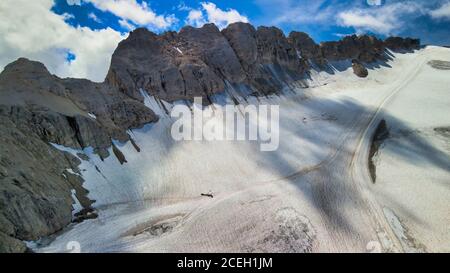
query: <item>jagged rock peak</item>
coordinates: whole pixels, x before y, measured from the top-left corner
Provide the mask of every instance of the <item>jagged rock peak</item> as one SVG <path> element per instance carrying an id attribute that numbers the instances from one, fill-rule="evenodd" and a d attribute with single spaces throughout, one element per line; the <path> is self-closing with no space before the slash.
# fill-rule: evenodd
<path id="1" fill-rule="evenodd" d="M 287 38 L 280 28 L 260 26 L 256 30 L 250 23 L 232 23 L 221 31 L 213 24 L 206 24 L 200 28 L 185 26 L 178 32 L 172 31 L 157 35 L 145 29 L 137 29 L 131 33 L 127 39 L 121 42 L 112 57 L 111 66 L 105 81 L 130 97 L 142 101 L 141 88 L 160 99 L 171 101 L 182 99 L 190 100 L 195 96 L 206 97 L 225 90 L 229 84 L 243 84 L 254 90 L 265 94 L 276 92 L 290 82 L 304 78 L 304 72 L 314 64 L 321 69 L 328 69 L 328 61 L 357 60 L 364 64 L 386 59 L 385 49 L 387 44 L 394 50 L 411 50 L 416 41 L 412 39 L 389 39 L 385 42 L 375 37 L 366 35 L 356 35 L 348 36 L 339 41 L 316 43 L 306 33 L 292 31 Z"/>
<path id="2" fill-rule="evenodd" d="M 180 29 L 179 34 L 192 31 L 198 31 L 215 32 L 220 32 L 219 28 L 213 23 L 209 23 L 205 24 L 201 27 L 197 28 L 192 26 L 187 25 Z"/>
<path id="3" fill-rule="evenodd" d="M 320 46 L 306 33 L 302 32 L 292 31 L 288 37 L 289 42 L 292 43 L 302 58 L 309 60 L 323 68 L 326 64 L 326 60 L 323 55 Z"/>
<path id="4" fill-rule="evenodd" d="M 112 57 L 111 66 L 105 82 L 117 87 L 129 96 L 139 100 L 143 99 L 139 91 L 141 88 L 158 98 L 170 101 L 181 99 L 190 99 L 197 95 L 205 97 L 225 89 L 225 80 L 232 82 L 239 82 L 243 80 L 243 72 L 238 59 L 226 39 L 214 24 L 206 24 L 202 28 L 184 27 L 179 33 L 167 32 L 157 36 L 147 34 L 142 29 L 138 35 L 139 39 L 131 37 L 125 42 L 121 42 Z"/>
<path id="5" fill-rule="evenodd" d="M 129 38 L 128 36 L 127 40 L 133 40 L 145 38 L 149 38 L 158 36 L 156 33 L 152 32 L 146 28 L 140 27 L 142 28 L 137 28 L 129 33 Z"/>
<path id="6" fill-rule="evenodd" d="M 15 61 L 5 66 L 4 71 L 0 74 L 6 74 L 13 73 L 17 74 L 30 73 L 47 74 L 50 75 L 50 73 L 47 69 L 43 63 L 36 61 L 32 61 L 26 58 L 20 58 Z"/>
<path id="7" fill-rule="evenodd" d="M 256 29 L 249 23 L 238 22 L 230 24 L 227 28 L 222 30 L 222 34 L 226 37 L 231 46 L 234 50 L 242 65 L 244 70 L 248 70 L 251 65 L 257 61 L 258 54 L 256 38 Z"/>

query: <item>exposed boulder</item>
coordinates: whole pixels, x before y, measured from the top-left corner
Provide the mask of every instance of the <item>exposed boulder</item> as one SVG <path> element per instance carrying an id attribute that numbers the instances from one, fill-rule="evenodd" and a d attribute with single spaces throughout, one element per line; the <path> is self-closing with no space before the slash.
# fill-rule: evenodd
<path id="1" fill-rule="evenodd" d="M 436 69 L 441 70 L 450 70 L 450 62 L 446 61 L 438 60 L 430 60 L 432 61 L 428 61 L 427 64 Z"/>
<path id="2" fill-rule="evenodd" d="M 358 76 L 359 77 L 364 78 L 368 76 L 368 71 L 362 63 L 355 59 L 353 60 L 352 61 L 352 66 L 354 74 Z"/>

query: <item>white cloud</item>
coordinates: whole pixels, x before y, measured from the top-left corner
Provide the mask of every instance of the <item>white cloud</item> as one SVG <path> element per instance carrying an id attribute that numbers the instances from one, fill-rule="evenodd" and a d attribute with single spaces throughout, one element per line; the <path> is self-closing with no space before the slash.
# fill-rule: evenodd
<path id="1" fill-rule="evenodd" d="M 67 4 L 70 5 L 81 5 L 81 0 L 67 0 Z"/>
<path id="2" fill-rule="evenodd" d="M 119 22 L 120 26 L 121 26 L 126 29 L 130 31 L 135 29 L 136 27 L 137 26 L 127 20 L 120 19 Z"/>
<path id="3" fill-rule="evenodd" d="M 248 17 L 241 15 L 236 9 L 231 9 L 223 10 L 217 7 L 214 3 L 208 2 L 201 2 L 201 9 L 188 9 L 189 11 L 186 21 L 187 24 L 197 27 L 200 27 L 206 23 L 214 23 L 220 29 L 224 28 L 228 25 L 232 23 L 239 22 L 249 22 Z M 183 6 L 183 10 L 186 10 L 186 6 Z"/>
<path id="4" fill-rule="evenodd" d="M 220 9 L 221 8 L 217 8 L 215 4 L 210 2 L 203 2 L 201 4 L 204 10 L 206 11 L 207 17 L 208 22 L 211 22 L 216 24 L 219 28 L 223 28 L 227 26 L 229 24 L 237 22 L 247 22 L 249 21 L 247 17 L 243 16 L 237 11 L 233 9 L 229 9 L 225 11 Z"/>
<path id="5" fill-rule="evenodd" d="M 0 70 L 3 70 L 4 66 L 20 57 L 24 57 L 43 62 L 51 72 L 61 77 L 75 77 L 86 78 L 96 81 L 103 81 L 109 67 L 111 56 L 119 41 L 126 37 L 110 28 L 95 30 L 85 27 L 74 27 L 64 22 L 68 15 L 58 15 L 52 12 L 53 0 L 0 0 L 0 7 L 0 53 Z M 77 57 L 71 63 L 66 60 L 68 51 Z"/>
<path id="6" fill-rule="evenodd" d="M 99 19 L 97 15 L 94 13 L 92 12 L 88 14 L 88 17 L 92 19 L 94 21 L 98 23 L 102 23 L 101 19 Z"/>
<path id="7" fill-rule="evenodd" d="M 264 13 L 263 17 L 259 19 L 259 24 L 270 25 L 293 24 L 318 23 L 333 22 L 332 18 L 334 18 L 336 14 L 336 10 L 339 10 L 342 3 L 335 1 L 327 7 L 325 0 L 317 0 L 313 1 L 305 0 L 255 0 L 255 1 Z"/>
<path id="8" fill-rule="evenodd" d="M 63 13 L 62 15 L 65 21 L 72 19 L 73 19 L 76 17 L 72 14 L 67 13 Z"/>
<path id="9" fill-rule="evenodd" d="M 371 6 L 378 6 L 382 5 L 382 0 L 367 0 L 367 4 Z"/>
<path id="10" fill-rule="evenodd" d="M 145 1 L 140 3 L 135 0 L 82 0 L 85 2 L 90 2 L 98 9 L 105 12 L 109 12 L 120 18 L 121 18 L 122 23 L 126 22 L 129 26 L 133 25 L 140 26 L 144 26 L 153 30 L 166 29 L 178 21 L 177 20 L 174 15 L 170 15 L 166 16 L 156 14 L 148 5 Z"/>
<path id="11" fill-rule="evenodd" d="M 182 1 L 181 1 L 177 7 L 176 9 L 180 11 L 189 11 L 193 9 L 189 7 L 184 3 L 186 2 Z"/>
<path id="12" fill-rule="evenodd" d="M 386 15 L 376 15 L 360 10 L 349 11 L 340 13 L 339 16 L 342 26 L 353 27 L 359 30 L 365 31 L 369 30 L 370 31 L 374 31 L 379 33 L 386 34 L 390 33 L 392 30 L 396 28 L 396 22 L 391 17 L 387 17 L 388 20 L 382 20 L 386 19 Z"/>
<path id="13" fill-rule="evenodd" d="M 397 31 L 402 29 L 405 23 L 404 19 L 408 14 L 408 17 L 412 15 L 416 16 L 424 12 L 423 7 L 419 4 L 408 1 L 406 2 L 401 2 L 377 7 L 362 9 L 353 9 L 341 12 L 338 15 L 338 24 L 347 27 L 354 27 L 359 32 L 365 32 L 370 31 L 386 35 L 394 33 Z"/>
<path id="14" fill-rule="evenodd" d="M 199 27 L 203 26 L 207 22 L 202 11 L 194 9 L 195 10 L 190 10 L 188 15 L 186 21 L 187 24 L 195 27 Z"/>
<path id="15" fill-rule="evenodd" d="M 445 3 L 439 8 L 435 10 L 430 11 L 430 14 L 432 18 L 437 19 L 441 19 L 450 20 L 450 2 L 446 2 L 448 3 Z"/>

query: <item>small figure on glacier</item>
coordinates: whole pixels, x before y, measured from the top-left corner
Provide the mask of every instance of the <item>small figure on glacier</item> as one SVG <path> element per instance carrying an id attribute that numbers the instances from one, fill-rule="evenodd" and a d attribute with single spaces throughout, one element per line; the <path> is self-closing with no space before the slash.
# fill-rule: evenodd
<path id="1" fill-rule="evenodd" d="M 207 193 L 202 193 L 201 196 L 207 197 L 214 198 L 214 195 L 212 191 L 211 190 Z"/>

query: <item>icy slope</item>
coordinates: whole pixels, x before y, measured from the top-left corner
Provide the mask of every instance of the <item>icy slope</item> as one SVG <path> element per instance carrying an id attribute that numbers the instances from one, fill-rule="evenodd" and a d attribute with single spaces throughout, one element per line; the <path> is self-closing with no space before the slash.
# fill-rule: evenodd
<path id="1" fill-rule="evenodd" d="M 402 224 L 397 232 L 405 249 L 409 251 L 419 251 L 446 252 L 450 251 L 450 136 L 448 129 L 450 125 L 450 107 L 449 70 L 437 69 L 427 63 L 413 79 L 392 99 L 384 107 L 384 117 L 389 128 L 391 137 L 386 141 L 377 158 L 377 179 L 374 187 L 377 197 L 383 205 L 385 213 L 393 226 L 397 221 Z M 445 48 L 429 47 L 427 51 L 427 62 L 435 60 L 450 62 L 450 50 Z"/>

